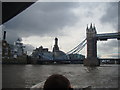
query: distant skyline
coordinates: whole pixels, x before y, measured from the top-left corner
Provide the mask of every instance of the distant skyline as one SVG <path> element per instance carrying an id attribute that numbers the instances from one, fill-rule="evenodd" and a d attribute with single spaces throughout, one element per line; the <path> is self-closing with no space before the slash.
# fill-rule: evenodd
<path id="1" fill-rule="evenodd" d="M 4 24 L 2 30 L 8 31 L 7 32 L 7 41 L 12 44 L 13 44 L 13 42 L 17 40 L 18 37 L 22 38 L 23 42 L 27 47 L 27 50 L 31 51 L 37 47 L 42 46 L 49 49 L 51 52 L 54 45 L 54 40 L 56 36 L 58 39 L 59 46 L 61 51 L 67 52 L 76 46 L 82 41 L 86 38 L 86 28 L 88 23 L 89 27 L 91 23 L 95 24 L 97 32 L 98 33 L 109 33 L 118 32 L 118 3 L 116 2 L 36 2 L 28 8 Z M 111 40 L 105 41 L 98 41 L 97 47 L 98 57 L 109 58 L 114 57 L 112 58 L 118 57 L 118 42 L 115 38 Z M 80 53 L 84 55 L 86 55 L 87 54 L 86 50 L 86 46 Z"/>

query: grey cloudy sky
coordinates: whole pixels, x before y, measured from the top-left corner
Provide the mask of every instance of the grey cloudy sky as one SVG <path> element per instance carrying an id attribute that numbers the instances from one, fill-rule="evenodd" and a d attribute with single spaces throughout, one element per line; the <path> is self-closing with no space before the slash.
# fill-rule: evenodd
<path id="1" fill-rule="evenodd" d="M 66 52 L 70 50 L 80 43 L 86 36 L 86 28 L 87 24 L 94 23 L 96 27 L 97 31 L 97 33 L 108 33 L 117 32 L 118 30 L 118 3 L 116 2 L 36 2 L 28 8 L 18 15 L 3 25 L 3 30 L 7 30 L 7 39 L 9 43 L 13 43 L 18 37 L 22 38 L 24 44 L 27 44 L 32 51 L 33 47 L 38 47 L 42 45 L 44 47 L 48 47 L 50 51 L 51 50 L 52 50 L 54 43 L 54 38 L 58 36 L 59 42 L 59 46 L 61 50 Z M 118 54 L 118 41 L 116 40 L 110 40 L 106 41 L 98 41 L 98 56 L 101 57 L 116 57 Z M 86 55 L 86 47 L 80 53 Z"/>

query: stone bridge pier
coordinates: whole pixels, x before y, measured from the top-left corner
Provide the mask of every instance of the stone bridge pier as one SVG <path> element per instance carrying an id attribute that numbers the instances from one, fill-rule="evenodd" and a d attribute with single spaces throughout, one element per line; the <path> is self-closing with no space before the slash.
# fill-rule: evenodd
<path id="1" fill-rule="evenodd" d="M 87 25 L 86 31 L 87 41 L 87 57 L 84 61 L 84 66 L 100 66 L 100 62 L 97 58 L 97 43 L 96 34 L 97 34 L 95 26 L 91 26 L 93 25 L 91 24 L 89 29 Z"/>

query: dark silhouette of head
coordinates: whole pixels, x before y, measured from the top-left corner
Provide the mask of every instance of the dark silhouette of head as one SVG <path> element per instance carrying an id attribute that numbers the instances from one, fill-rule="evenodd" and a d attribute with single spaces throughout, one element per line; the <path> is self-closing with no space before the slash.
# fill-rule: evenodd
<path id="1" fill-rule="evenodd" d="M 45 90 L 56 89 L 67 90 L 72 89 L 70 83 L 70 82 L 67 78 L 62 75 L 58 74 L 54 74 L 49 77 L 47 79 L 44 84 L 43 90 L 44 89 Z"/>

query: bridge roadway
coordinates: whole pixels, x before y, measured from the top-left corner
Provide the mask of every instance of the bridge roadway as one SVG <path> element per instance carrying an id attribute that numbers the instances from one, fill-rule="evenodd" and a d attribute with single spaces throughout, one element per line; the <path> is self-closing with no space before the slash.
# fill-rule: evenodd
<path id="1" fill-rule="evenodd" d="M 104 40 L 118 38 L 116 39 L 120 40 L 120 33 L 104 33 L 102 34 L 96 34 L 96 39 L 99 40 Z"/>

